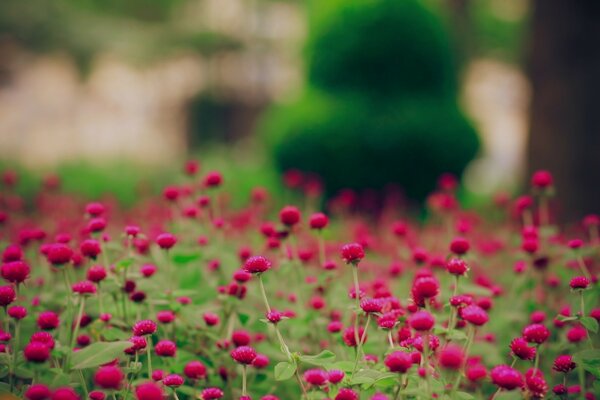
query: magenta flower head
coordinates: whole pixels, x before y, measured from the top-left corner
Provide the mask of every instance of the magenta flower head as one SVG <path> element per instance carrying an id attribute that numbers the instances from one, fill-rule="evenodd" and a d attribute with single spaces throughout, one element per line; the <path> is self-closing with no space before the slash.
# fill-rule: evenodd
<path id="1" fill-rule="evenodd" d="M 102 266 L 98 265 L 94 265 L 89 268 L 86 275 L 88 280 L 95 283 L 98 283 L 105 279 L 107 275 L 107 273 L 106 269 Z"/>
<path id="2" fill-rule="evenodd" d="M 356 392 L 351 389 L 347 388 L 341 388 L 336 396 L 334 400 L 359 400 L 359 396 Z"/>
<path id="3" fill-rule="evenodd" d="M 457 237 L 452 240 L 452 241 L 450 245 L 450 251 L 458 256 L 466 254 L 469 250 L 470 246 L 469 241 L 465 238 L 461 237 Z"/>
<path id="4" fill-rule="evenodd" d="M 323 213 L 319 212 L 311 215 L 309 220 L 309 224 L 312 230 L 313 229 L 320 230 L 325 228 L 328 225 L 329 221 L 328 217 Z"/>
<path id="5" fill-rule="evenodd" d="M 491 370 L 490 375 L 493 383 L 499 387 L 506 390 L 512 390 L 523 386 L 523 378 L 520 372 L 511 367 L 507 365 L 498 365 Z"/>
<path id="6" fill-rule="evenodd" d="M 270 363 L 270 359 L 265 355 L 261 354 L 257 354 L 256 358 L 252 361 L 252 366 L 258 369 L 266 368 Z"/>
<path id="7" fill-rule="evenodd" d="M 24 351 L 24 356 L 27 361 L 37 363 L 42 363 L 46 361 L 50 358 L 50 348 L 45 344 L 41 342 L 31 342 L 25 346 Z"/>
<path id="8" fill-rule="evenodd" d="M 132 336 L 129 340 L 132 344 L 132 346 L 123 351 L 127 354 L 132 355 L 146 348 L 147 346 L 147 342 L 145 338 L 141 336 Z"/>
<path id="9" fill-rule="evenodd" d="M 51 311 L 44 311 L 39 314 L 37 320 L 37 324 L 40 329 L 45 330 L 52 330 L 57 328 L 60 322 L 57 314 Z"/>
<path id="10" fill-rule="evenodd" d="M 212 171 L 208 173 L 207 174 L 204 179 L 204 186 L 208 188 L 214 188 L 218 187 L 222 184 L 223 178 L 220 172 L 216 171 Z"/>
<path id="11" fill-rule="evenodd" d="M 224 395 L 223 391 L 221 389 L 217 388 L 207 388 L 202 391 L 201 395 L 201 399 L 204 400 L 212 400 L 221 399 Z"/>
<path id="12" fill-rule="evenodd" d="M 97 289 L 94 283 L 90 281 L 85 280 L 85 281 L 78 282 L 72 285 L 72 292 L 81 295 L 92 295 L 96 293 Z"/>
<path id="13" fill-rule="evenodd" d="M 460 316 L 466 321 L 476 326 L 481 326 L 488 322 L 489 318 L 487 312 L 482 308 L 476 305 L 469 305 L 459 310 Z"/>
<path id="14" fill-rule="evenodd" d="M 143 320 L 136 322 L 133 327 L 133 334 L 136 336 L 140 336 L 151 335 L 155 333 L 157 329 L 157 325 L 154 321 L 150 320 Z"/>
<path id="15" fill-rule="evenodd" d="M 336 384 L 340 382 L 344 379 L 345 375 L 346 374 L 342 371 L 333 369 L 335 370 L 330 370 L 328 373 L 328 379 L 332 384 Z"/>
<path id="16" fill-rule="evenodd" d="M 536 399 L 540 399 L 544 398 L 548 390 L 548 386 L 541 370 L 532 368 L 526 372 L 525 377 L 525 386 L 527 390 L 531 395 L 530 397 Z"/>
<path id="17" fill-rule="evenodd" d="M 457 258 L 451 258 L 446 264 L 446 269 L 450 274 L 458 276 L 462 276 L 466 274 L 467 273 L 469 269 L 467 264 L 464 260 Z"/>
<path id="18" fill-rule="evenodd" d="M 559 355 L 554 361 L 552 369 L 555 371 L 560 372 L 567 373 L 571 371 L 576 368 L 576 364 L 573 360 L 571 355 Z"/>
<path id="19" fill-rule="evenodd" d="M 530 343 L 534 343 L 539 344 L 543 343 L 550 337 L 550 332 L 547 327 L 541 324 L 533 324 L 526 326 L 523 330 L 522 334 L 525 339 Z"/>
<path id="20" fill-rule="evenodd" d="M 162 382 L 165 386 L 170 387 L 178 387 L 184 384 L 184 380 L 183 377 L 177 374 L 170 374 L 163 378 Z"/>
<path id="21" fill-rule="evenodd" d="M 2 262 L 8 263 L 9 262 L 15 261 L 19 261 L 23 260 L 23 255 L 24 257 L 23 251 L 19 245 L 13 244 L 9 244 L 4 250 L 2 254 Z"/>
<path id="22" fill-rule="evenodd" d="M 281 223 L 288 227 L 292 227 L 300 222 L 301 215 L 299 209 L 294 206 L 285 206 L 280 210 L 279 216 Z"/>
<path id="23" fill-rule="evenodd" d="M 1 268 L 0 273 L 4 279 L 15 284 L 19 284 L 25 281 L 29 276 L 30 272 L 30 268 L 28 264 L 22 261 L 14 261 L 4 264 Z"/>
<path id="24" fill-rule="evenodd" d="M 422 310 L 413 314 L 410 318 L 410 326 L 417 331 L 428 331 L 432 329 L 435 323 L 434 317 L 428 311 Z"/>
<path id="25" fill-rule="evenodd" d="M 50 390 L 46 385 L 40 384 L 33 384 L 25 391 L 25 399 L 30 400 L 46 400 L 50 399 L 52 394 Z"/>
<path id="26" fill-rule="evenodd" d="M 61 266 L 71 261 L 73 255 L 73 251 L 66 245 L 61 243 L 57 243 L 48 245 L 46 255 L 48 262 L 56 267 Z"/>
<path id="27" fill-rule="evenodd" d="M 314 369 L 309 369 L 304 372 L 303 376 L 305 381 L 311 385 L 316 386 L 321 386 L 325 385 L 328 381 L 328 375 L 326 371 L 321 369 L 316 368 Z"/>
<path id="28" fill-rule="evenodd" d="M 27 310 L 26 308 L 22 306 L 16 305 L 17 306 L 12 306 L 7 309 L 7 314 L 12 318 L 16 320 L 20 320 L 26 317 L 27 315 Z"/>
<path id="29" fill-rule="evenodd" d="M 411 367 L 413 363 L 410 354 L 400 351 L 394 351 L 386 356 L 384 363 L 390 372 L 401 373 L 406 373 Z"/>
<path id="30" fill-rule="evenodd" d="M 449 344 L 443 349 L 439 352 L 438 359 L 439 363 L 443 368 L 453 370 L 457 370 L 461 368 L 463 364 L 465 355 L 461 347 L 453 344 Z"/>
<path id="31" fill-rule="evenodd" d="M 383 303 L 381 299 L 375 298 L 376 299 L 370 298 L 366 298 L 362 300 L 361 299 L 360 305 L 361 309 L 367 314 L 372 313 L 379 313 L 382 311 L 383 307 Z"/>
<path id="32" fill-rule="evenodd" d="M 93 217 L 97 217 L 101 215 L 105 212 L 105 208 L 104 205 L 98 202 L 92 202 L 87 204 L 85 208 L 85 212 L 90 216 Z"/>
<path id="33" fill-rule="evenodd" d="M 175 343 L 169 340 L 161 340 L 156 344 L 155 348 L 155 352 L 158 356 L 165 357 L 175 357 L 176 351 L 177 348 Z"/>
<path id="34" fill-rule="evenodd" d="M 531 182 L 532 186 L 539 189 L 545 189 L 551 187 L 553 184 L 553 178 L 550 172 L 545 170 L 538 170 L 532 175 Z"/>
<path id="35" fill-rule="evenodd" d="M 570 285 L 571 289 L 576 290 L 583 290 L 587 289 L 590 283 L 590 280 L 584 276 L 577 276 L 573 278 L 572 278 L 570 282 Z"/>
<path id="36" fill-rule="evenodd" d="M 14 286 L 0 286 L 0 306 L 5 307 L 6 307 L 16 300 L 16 293 L 14 288 L 12 287 Z"/>
<path id="37" fill-rule="evenodd" d="M 523 337 L 519 337 L 512 340 L 509 346 L 513 355 L 523 360 L 534 360 L 536 353 L 536 347 L 529 347 L 528 343 Z"/>
<path id="38" fill-rule="evenodd" d="M 96 217 L 98 218 L 93 218 L 88 222 L 87 227 L 88 231 L 96 233 L 101 232 L 105 229 L 107 224 L 105 219 L 101 217 Z"/>
<path id="39" fill-rule="evenodd" d="M 412 286 L 411 291 L 415 299 L 423 299 L 432 298 L 438 295 L 440 287 L 438 280 L 432 276 L 421 276 L 416 278 Z"/>
<path id="40" fill-rule="evenodd" d="M 98 255 L 100 254 L 101 250 L 101 249 L 100 245 L 98 241 L 93 239 L 88 239 L 83 241 L 80 245 L 80 250 L 83 255 L 87 257 L 95 260 Z"/>
<path id="41" fill-rule="evenodd" d="M 156 243 L 158 244 L 161 249 L 169 250 L 170 249 L 176 244 L 177 240 L 177 239 L 173 234 L 169 233 L 163 233 L 159 235 L 158 235 L 156 239 Z"/>
<path id="42" fill-rule="evenodd" d="M 206 378 L 207 374 L 207 368 L 202 362 L 193 360 L 187 363 L 184 368 L 184 374 L 190 379 L 196 380 Z"/>
<path id="43" fill-rule="evenodd" d="M 362 245 L 355 243 L 349 243 L 342 246 L 341 251 L 341 255 L 343 260 L 348 264 L 352 264 L 358 266 L 359 262 L 364 258 L 365 254 Z"/>
<path id="44" fill-rule="evenodd" d="M 254 274 L 259 274 L 264 272 L 271 268 L 271 262 L 266 258 L 262 256 L 253 256 L 246 259 L 243 266 L 244 271 Z"/>
<path id="45" fill-rule="evenodd" d="M 135 396 L 136 400 L 163 400 L 164 396 L 163 391 L 160 386 L 154 383 L 150 382 L 146 382 L 136 386 L 135 391 Z"/>
<path id="46" fill-rule="evenodd" d="M 255 350 L 251 347 L 247 346 L 240 346 L 233 350 L 230 354 L 232 358 L 237 362 L 241 364 L 247 365 L 252 364 L 253 360 L 256 358 L 257 354 Z"/>
<path id="47" fill-rule="evenodd" d="M 120 390 L 124 378 L 124 374 L 119 367 L 110 365 L 111 366 L 104 366 L 99 368 L 94 375 L 94 383 L 98 386 L 104 389 L 113 390 Z"/>

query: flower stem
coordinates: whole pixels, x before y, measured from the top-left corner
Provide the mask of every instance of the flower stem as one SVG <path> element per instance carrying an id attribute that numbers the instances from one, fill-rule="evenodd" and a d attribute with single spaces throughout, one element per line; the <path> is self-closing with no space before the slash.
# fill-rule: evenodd
<path id="1" fill-rule="evenodd" d="M 247 366 L 244 364 L 242 367 L 242 395 L 245 396 L 247 395 Z"/>
<path id="2" fill-rule="evenodd" d="M 371 318 L 371 314 L 367 312 L 367 318 L 364 331 L 360 338 L 359 342 L 357 344 L 357 349 L 355 361 L 351 377 L 352 378 L 357 369 L 358 363 L 362 356 L 362 348 L 367 332 Z"/>
<path id="3" fill-rule="evenodd" d="M 152 379 L 152 363 L 151 359 L 152 347 L 152 336 L 150 335 L 147 340 L 147 349 L 148 369 L 148 379 Z"/>
<path id="4" fill-rule="evenodd" d="M 359 334 L 358 330 L 359 324 L 359 314 L 358 314 L 360 307 L 360 289 L 358 277 L 358 266 L 352 266 L 355 294 L 354 292 L 355 298 L 355 304 L 356 310 L 355 312 L 354 331 L 355 340 L 358 344 L 359 340 Z"/>

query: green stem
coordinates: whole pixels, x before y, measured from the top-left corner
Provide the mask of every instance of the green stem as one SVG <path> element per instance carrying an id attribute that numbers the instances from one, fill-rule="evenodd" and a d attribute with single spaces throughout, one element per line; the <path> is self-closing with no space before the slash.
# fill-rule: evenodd
<path id="1" fill-rule="evenodd" d="M 245 396 L 247 395 L 247 366 L 244 364 L 242 367 L 242 395 Z"/>
<path id="2" fill-rule="evenodd" d="M 466 365 L 466 361 L 468 358 L 472 344 L 474 340 L 475 333 L 475 329 L 472 325 L 468 325 L 468 333 L 467 342 L 465 346 L 464 354 L 465 360 L 463 364 L 458 372 L 452 389 L 452 393 L 455 393 L 459 387 L 464 371 Z"/>
<path id="3" fill-rule="evenodd" d="M 86 381 L 85 380 L 83 373 L 82 369 L 78 370 L 79 376 L 83 390 L 84 390 L 85 397 L 83 398 L 88 399 L 89 397 L 89 393 Z"/>
<path id="4" fill-rule="evenodd" d="M 360 289 L 358 277 L 358 266 L 354 265 L 352 268 L 355 293 L 355 306 L 356 308 L 355 313 L 354 330 L 355 342 L 358 343 L 359 341 L 359 330 L 358 332 L 359 325 L 359 321 L 360 299 Z"/>
<path id="5" fill-rule="evenodd" d="M 147 347 L 146 347 L 148 363 L 148 379 L 152 379 L 152 362 L 151 358 L 152 348 L 152 337 L 150 334 L 147 339 Z"/>
<path id="6" fill-rule="evenodd" d="M 362 348 L 367 332 L 371 318 L 371 314 L 367 312 L 367 318 L 364 331 L 360 338 L 359 342 L 357 344 L 357 349 L 355 361 L 351 376 L 351 380 L 356 371 L 358 364 L 359 361 L 362 357 Z"/>
<path id="7" fill-rule="evenodd" d="M 259 279 L 259 284 L 263 300 L 268 313 L 269 313 L 272 311 L 270 306 L 268 300 L 264 286 L 262 278 L 262 274 L 260 274 L 258 275 Z"/>
<path id="8" fill-rule="evenodd" d="M 325 245 L 323 235 L 323 231 L 319 230 L 317 234 L 318 236 L 319 259 L 321 269 L 325 264 L 325 257 L 326 259 L 325 250 Z"/>
<path id="9" fill-rule="evenodd" d="M 425 383 L 426 397 L 427 399 L 431 398 L 430 392 L 429 371 L 429 334 L 425 333 L 423 337 L 423 366 L 425 370 Z"/>

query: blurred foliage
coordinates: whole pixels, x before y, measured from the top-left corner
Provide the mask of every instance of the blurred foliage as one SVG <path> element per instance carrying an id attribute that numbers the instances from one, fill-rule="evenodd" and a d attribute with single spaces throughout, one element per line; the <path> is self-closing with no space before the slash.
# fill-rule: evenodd
<path id="1" fill-rule="evenodd" d="M 20 46 L 34 52 L 62 52 L 71 55 L 84 70 L 89 66 L 95 55 L 101 52 L 115 53 L 135 62 L 145 62 L 161 58 L 173 52 L 182 51 L 190 51 L 209 56 L 219 52 L 235 50 L 242 47 L 241 41 L 221 33 L 211 31 L 199 24 L 190 27 L 178 21 L 175 10 L 187 1 L 183 0 L 130 0 L 126 1 L 116 0 L 99 1 L 95 0 L 1 0 L 0 5 L 0 36 L 12 40 Z"/>
<path id="2" fill-rule="evenodd" d="M 41 185 L 43 178 L 49 174 L 57 174 L 60 178 L 62 191 L 80 196 L 85 199 L 100 199 L 106 196 L 113 197 L 126 207 L 132 206 L 139 202 L 141 196 L 160 195 L 164 187 L 171 184 L 189 182 L 182 172 L 184 160 L 178 165 L 159 166 L 141 165 L 129 162 L 98 163 L 75 161 L 59 165 L 54 169 L 34 170 L 12 163 L 0 162 L 0 172 L 10 170 L 16 171 L 19 177 L 16 192 L 24 197 L 29 202 L 33 200 Z M 246 204 L 253 188 L 259 186 L 266 188 L 271 193 L 281 193 L 281 184 L 273 168 L 265 168 L 264 156 L 253 144 L 242 143 L 231 147 L 216 146 L 208 147 L 190 156 L 190 159 L 196 159 L 200 161 L 202 168 L 196 182 L 200 182 L 201 176 L 211 170 L 219 170 L 224 175 L 224 183 L 232 204 L 236 207 Z"/>
<path id="3" fill-rule="evenodd" d="M 389 183 L 399 183 L 411 198 L 420 200 L 434 187 L 437 177 L 445 171 L 459 175 L 478 150 L 479 142 L 477 135 L 457 106 L 457 74 L 448 39 L 440 19 L 417 1 L 373 0 L 336 1 L 311 3 L 311 32 L 307 52 L 309 89 L 293 104 L 276 107 L 269 112 L 263 123 L 263 128 L 280 170 L 295 168 L 321 175 L 329 195 L 345 187 L 356 189 L 381 189 Z"/>

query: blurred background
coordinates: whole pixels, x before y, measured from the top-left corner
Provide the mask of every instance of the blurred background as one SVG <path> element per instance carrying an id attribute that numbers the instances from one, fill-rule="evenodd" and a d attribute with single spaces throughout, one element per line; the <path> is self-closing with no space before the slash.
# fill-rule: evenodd
<path id="1" fill-rule="evenodd" d="M 231 0 L 1 0 L 0 9 L 0 169 L 18 173 L 21 191 L 33 191 L 34 183 L 58 172 L 65 189 L 96 197 L 111 190 L 124 204 L 132 204 L 139 194 L 165 186 L 187 158 L 198 158 L 207 169 L 220 169 L 244 197 L 255 184 L 279 191 L 283 175 L 288 186 L 300 185 L 333 198 L 346 189 L 370 197 L 397 191 L 412 203 L 420 203 L 445 171 L 462 178 L 464 199 L 473 204 L 500 192 L 515 193 L 526 185 L 531 171 L 542 168 L 553 172 L 561 216 L 568 221 L 599 209 L 600 199 L 600 72 L 600 2 L 591 0 Z"/>

